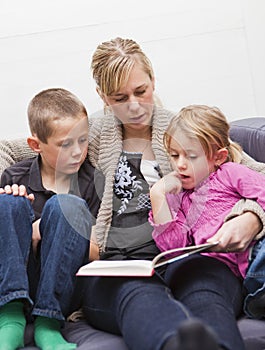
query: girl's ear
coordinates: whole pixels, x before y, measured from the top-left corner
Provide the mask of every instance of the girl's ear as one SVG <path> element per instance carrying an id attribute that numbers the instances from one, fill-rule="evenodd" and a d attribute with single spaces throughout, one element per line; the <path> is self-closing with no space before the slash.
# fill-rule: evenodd
<path id="1" fill-rule="evenodd" d="M 39 137 L 33 136 L 31 136 L 27 138 L 27 142 L 29 146 L 34 152 L 41 153 L 40 142 L 38 138 Z"/>
<path id="2" fill-rule="evenodd" d="M 221 148 L 223 149 L 220 149 L 216 151 L 214 159 L 215 159 L 215 166 L 217 166 L 217 167 L 226 162 L 228 155 L 228 150 L 225 148 Z"/>

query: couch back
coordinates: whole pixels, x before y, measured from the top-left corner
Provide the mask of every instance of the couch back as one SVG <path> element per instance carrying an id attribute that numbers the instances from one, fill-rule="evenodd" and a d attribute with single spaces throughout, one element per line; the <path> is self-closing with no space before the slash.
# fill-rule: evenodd
<path id="1" fill-rule="evenodd" d="M 265 117 L 253 117 L 234 121 L 230 123 L 230 135 L 231 139 L 239 143 L 245 152 L 257 161 L 265 163 Z"/>

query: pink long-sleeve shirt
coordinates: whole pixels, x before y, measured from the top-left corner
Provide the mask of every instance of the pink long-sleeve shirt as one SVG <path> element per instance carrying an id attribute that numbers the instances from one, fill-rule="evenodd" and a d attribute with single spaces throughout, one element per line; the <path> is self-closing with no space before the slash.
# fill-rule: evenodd
<path id="1" fill-rule="evenodd" d="M 214 235 L 222 225 L 226 216 L 228 215 L 234 205 L 243 198 L 256 200 L 265 211 L 265 176 L 250 169 L 243 165 L 237 163 L 229 162 L 222 165 L 197 187 L 193 190 L 184 190 L 177 195 L 171 194 L 166 195 L 167 200 L 172 216 L 172 221 L 162 224 L 155 224 L 153 218 L 152 212 L 150 212 L 149 221 L 154 228 L 153 233 L 153 237 L 159 249 L 163 251 L 177 247 L 183 247 L 194 244 L 201 244 Z M 244 252 L 232 253 L 202 253 L 206 255 L 213 257 L 222 261 L 229 266 L 232 271 L 238 276 L 246 277 L 245 276 L 248 263 L 249 249 Z"/>

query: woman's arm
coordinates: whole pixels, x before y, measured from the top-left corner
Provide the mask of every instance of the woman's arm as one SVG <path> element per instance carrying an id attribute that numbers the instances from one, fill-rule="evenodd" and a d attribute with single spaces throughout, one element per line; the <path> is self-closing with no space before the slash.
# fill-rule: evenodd
<path id="1" fill-rule="evenodd" d="M 248 247 L 252 240 L 259 236 L 261 231 L 262 227 L 264 227 L 259 218 L 254 212 L 250 211 L 245 211 L 240 215 L 234 216 L 229 220 L 225 222 L 215 235 L 208 240 L 210 242 L 219 241 L 219 245 L 215 247 L 211 250 L 218 251 L 231 251 L 236 252 L 245 251 Z M 249 202 L 254 202 L 253 200 Z"/>
<path id="2" fill-rule="evenodd" d="M 236 204 L 226 218 L 224 223 L 220 230 L 208 241 L 220 241 L 220 244 L 212 250 L 225 251 L 229 250 L 234 251 L 242 251 L 246 250 L 251 242 L 265 236 L 265 213 L 262 207 L 254 200 L 246 199 L 242 199 Z M 265 174 L 265 164 L 258 162 L 244 153 L 241 163 L 258 172 Z"/>
<path id="3" fill-rule="evenodd" d="M 0 174 L 2 173 L 4 169 L 5 169 L 11 165 L 26 158 L 29 158 L 36 155 L 30 148 L 27 143 L 26 137 L 25 139 L 16 139 L 8 141 L 6 140 L 1 140 L 0 143 Z"/>

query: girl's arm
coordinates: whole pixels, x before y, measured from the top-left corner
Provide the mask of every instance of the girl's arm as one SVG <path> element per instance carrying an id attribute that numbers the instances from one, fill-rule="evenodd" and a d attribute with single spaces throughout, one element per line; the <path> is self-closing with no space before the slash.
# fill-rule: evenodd
<path id="1" fill-rule="evenodd" d="M 161 179 L 150 189 L 150 194 L 152 209 L 149 216 L 149 221 L 154 229 L 152 233 L 153 238 L 161 252 L 176 247 L 184 247 L 190 244 L 188 232 L 186 225 L 186 218 L 181 208 L 181 198 L 178 194 L 181 189 L 181 183 L 176 172 L 172 172 Z"/>
<path id="2" fill-rule="evenodd" d="M 178 194 L 182 188 L 180 180 L 179 180 L 177 172 L 173 171 L 165 176 L 153 185 L 150 191 L 150 196 L 153 215 L 153 219 L 155 224 L 161 224 L 172 221 L 173 218 L 166 198 L 166 194 Z"/>

